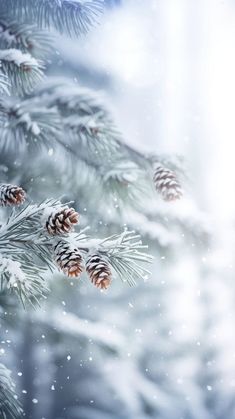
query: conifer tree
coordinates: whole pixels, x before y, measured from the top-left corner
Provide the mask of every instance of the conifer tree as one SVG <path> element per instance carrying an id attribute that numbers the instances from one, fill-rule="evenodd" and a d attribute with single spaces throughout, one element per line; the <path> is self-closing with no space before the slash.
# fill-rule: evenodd
<path id="1" fill-rule="evenodd" d="M 83 176 L 83 185 L 90 185 L 93 194 L 102 198 L 99 211 L 105 206 L 116 206 L 120 210 L 136 209 L 132 227 L 140 226 L 138 208 L 142 205 L 143 195 L 150 200 L 158 193 L 165 200 L 170 201 L 181 198 L 182 193 L 177 164 L 162 157 L 142 154 L 128 145 L 117 128 L 108 107 L 97 94 L 67 78 L 61 79 L 46 75 L 53 49 L 53 38 L 55 33 L 65 34 L 71 37 L 79 37 L 96 24 L 104 10 L 103 0 L 61 0 L 2 0 L 0 7 L 0 94 L 1 166 L 3 173 L 0 186 L 1 221 L 0 234 L 0 278 L 2 299 L 7 298 L 8 293 L 16 293 L 25 308 L 29 303 L 35 307 L 49 291 L 45 276 L 46 271 L 60 269 L 67 277 L 79 277 L 83 272 L 97 288 L 107 289 L 116 276 L 133 286 L 137 280 L 145 279 L 149 272 L 142 264 L 152 260 L 138 234 L 127 230 L 102 239 L 87 236 L 87 227 L 77 211 L 68 203 L 45 196 L 43 187 L 39 194 L 43 202 L 35 203 L 32 196 L 26 192 L 20 181 L 23 172 L 31 171 L 38 156 L 56 155 L 53 163 L 61 177 L 66 169 L 69 193 L 73 190 L 74 178 Z M 8 370 L 2 365 L 0 371 L 0 411 L 4 419 L 19 417 L 22 413 Z M 10 183 L 4 179 L 4 162 L 10 167 L 15 179 Z M 150 226 L 142 224 L 144 235 Z M 84 228 L 79 228 L 80 219 Z M 50 170 L 55 170 L 52 164 Z"/>

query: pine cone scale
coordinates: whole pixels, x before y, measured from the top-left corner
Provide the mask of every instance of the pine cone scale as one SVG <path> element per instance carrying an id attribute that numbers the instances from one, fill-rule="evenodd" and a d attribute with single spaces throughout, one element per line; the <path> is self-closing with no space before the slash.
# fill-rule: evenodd
<path id="1" fill-rule="evenodd" d="M 65 207 L 61 209 L 60 209 L 53 213 L 49 216 L 46 222 L 46 228 L 49 234 L 52 235 L 57 235 L 61 234 L 68 233 L 73 230 L 73 227 L 78 223 L 79 219 L 79 214 L 72 208 Z"/>
<path id="2" fill-rule="evenodd" d="M 181 198 L 183 194 L 181 186 L 177 178 L 176 174 L 172 171 L 168 169 L 161 166 L 158 166 L 155 171 L 153 178 L 156 190 L 161 194 L 162 198 L 166 201 L 172 201 L 177 200 Z"/>
<path id="3" fill-rule="evenodd" d="M 101 255 L 97 254 L 92 254 L 90 255 L 89 255 L 86 261 L 86 269 L 87 273 L 89 276 L 91 281 L 97 288 L 102 289 L 107 289 L 109 286 L 111 282 L 112 277 L 112 273 L 109 264 Z"/>
<path id="4" fill-rule="evenodd" d="M 84 268 L 83 258 L 79 250 L 75 247 L 70 244 L 70 243 L 62 241 L 59 241 L 55 247 L 54 250 L 54 257 L 55 261 L 60 269 L 68 276 L 71 277 L 79 277 L 82 272 L 83 272 Z"/>
<path id="5" fill-rule="evenodd" d="M 0 187 L 0 206 L 11 206 L 18 205 L 22 204 L 25 200 L 25 192 L 22 188 L 15 185 L 7 184 L 1 184 Z"/>

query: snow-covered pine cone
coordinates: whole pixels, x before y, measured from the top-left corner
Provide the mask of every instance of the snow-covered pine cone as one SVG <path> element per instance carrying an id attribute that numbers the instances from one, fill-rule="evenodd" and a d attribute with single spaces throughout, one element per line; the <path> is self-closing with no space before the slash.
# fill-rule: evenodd
<path id="1" fill-rule="evenodd" d="M 70 232 L 73 229 L 74 225 L 78 223 L 79 218 L 79 214 L 72 208 L 68 208 L 67 206 L 52 212 L 49 216 L 46 222 L 46 228 L 49 234 L 52 235 L 62 234 Z"/>
<path id="2" fill-rule="evenodd" d="M 54 248 L 54 259 L 58 266 L 63 272 L 63 273 L 69 277 L 78 277 L 84 270 L 84 263 L 83 258 L 78 248 L 75 247 L 69 243 L 61 240 L 56 245 Z"/>
<path id="3" fill-rule="evenodd" d="M 89 276 L 92 283 L 98 288 L 102 289 L 106 289 L 108 288 L 110 284 L 112 279 L 112 275 L 109 263 L 98 253 L 96 253 L 88 255 L 86 262 L 86 270 Z"/>
<path id="4" fill-rule="evenodd" d="M 25 191 L 20 187 L 15 185 L 7 184 L 0 184 L 0 206 L 13 206 L 22 204 L 25 200 Z"/>
<path id="5" fill-rule="evenodd" d="M 153 179 L 156 190 L 161 194 L 163 199 L 166 201 L 173 201 L 181 198 L 183 194 L 181 186 L 179 182 L 175 173 L 169 169 L 166 168 L 161 166 L 158 166 L 155 171 Z"/>

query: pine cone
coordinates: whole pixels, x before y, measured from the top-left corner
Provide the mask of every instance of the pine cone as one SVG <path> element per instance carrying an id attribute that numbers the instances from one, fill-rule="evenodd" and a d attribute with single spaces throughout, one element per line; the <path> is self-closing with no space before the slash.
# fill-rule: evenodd
<path id="1" fill-rule="evenodd" d="M 90 278 L 92 283 L 98 288 L 103 289 L 107 289 L 109 286 L 111 282 L 112 276 L 111 270 L 109 264 L 100 254 L 96 253 L 89 255 L 86 261 L 86 270 Z"/>
<path id="2" fill-rule="evenodd" d="M 46 222 L 46 228 L 49 234 L 52 235 L 62 234 L 70 232 L 73 229 L 74 225 L 78 223 L 79 215 L 73 208 L 65 207 L 64 208 L 57 210 L 56 211 L 51 213 Z"/>
<path id="3" fill-rule="evenodd" d="M 166 201 L 173 201 L 181 198 L 183 194 L 181 186 L 174 172 L 164 167 L 160 166 L 158 166 L 155 171 L 153 179 L 155 186 L 156 190 L 162 195 L 162 198 Z"/>
<path id="4" fill-rule="evenodd" d="M 67 242 L 61 241 L 59 241 L 56 245 L 54 249 L 54 258 L 57 264 L 62 271 L 69 277 L 79 277 L 80 275 L 84 270 L 84 265 L 83 258 L 78 248 L 77 248 L 73 246 Z"/>
<path id="5" fill-rule="evenodd" d="M 20 187 L 14 185 L 8 184 L 1 184 L 0 187 L 0 205 L 3 206 L 13 206 L 22 204 L 25 200 L 25 191 Z"/>

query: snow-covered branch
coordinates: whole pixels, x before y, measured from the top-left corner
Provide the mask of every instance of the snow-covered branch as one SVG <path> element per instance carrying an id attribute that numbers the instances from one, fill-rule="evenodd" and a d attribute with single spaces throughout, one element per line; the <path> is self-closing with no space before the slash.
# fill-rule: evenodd
<path id="1" fill-rule="evenodd" d="M 0 71 L 0 93 L 3 94 L 8 94 L 9 92 L 9 84 L 7 76 L 3 74 Z"/>
<path id="2" fill-rule="evenodd" d="M 1 116 L 4 122 L 2 130 L 2 148 L 12 147 L 15 149 L 20 146 L 29 145 L 33 146 L 38 145 L 56 148 L 62 146 L 76 167 L 76 162 L 84 163 L 84 174 L 87 170 L 89 178 L 93 173 L 93 181 L 98 182 L 102 194 L 118 200 L 120 204 L 130 202 L 132 205 L 142 197 L 150 193 L 154 183 L 159 194 L 166 200 L 178 199 L 182 194 L 180 184 L 176 173 L 161 165 L 161 173 L 154 172 L 156 161 L 152 157 L 142 154 L 129 146 L 118 131 L 112 118 L 106 107 L 95 94 L 74 84 L 67 80 L 50 79 L 38 90 L 36 95 L 21 101 L 16 100 L 2 99 L 0 106 Z"/>
<path id="3" fill-rule="evenodd" d="M 49 109 L 42 107 L 38 101 L 32 102 L 30 99 L 21 101 L 7 98 L 1 98 L 0 105 L 1 118 L 3 122 L 1 130 L 2 138 L 0 147 L 3 149 L 25 149 L 27 145 L 43 147 L 44 146 L 48 147 L 52 145 L 55 140 L 61 136 L 61 121 L 59 116 L 57 110 L 53 108 Z"/>
<path id="4" fill-rule="evenodd" d="M 44 67 L 42 63 L 27 52 L 23 52 L 19 49 L 12 48 L 8 49 L 4 49 L 0 50 L 0 62 L 2 73 L 9 78 L 11 87 L 14 91 L 18 91 L 22 94 L 31 92 L 35 85 L 42 79 L 43 75 L 43 71 Z"/>
<path id="5" fill-rule="evenodd" d="M 88 339 L 98 344 L 104 348 L 112 351 L 119 352 L 122 348 L 125 341 L 124 336 L 119 333 L 119 332 L 100 322 L 93 322 L 86 319 L 78 318 L 75 314 L 67 312 L 65 313 L 58 309 L 52 309 L 50 315 L 50 320 L 48 317 L 43 311 L 37 313 L 37 321 L 47 326 L 51 329 L 52 327 L 54 333 L 62 334 L 74 340 Z"/>
<path id="6" fill-rule="evenodd" d="M 15 393 L 15 386 L 12 380 L 11 376 L 11 372 L 2 364 L 0 364 L 0 417 L 3 419 L 14 419 L 22 417 L 23 412 L 20 405 L 17 397 Z"/>
<path id="7" fill-rule="evenodd" d="M 60 78 L 49 78 L 37 91 L 37 97 L 41 97 L 41 104 L 47 108 L 56 108 L 61 116 L 67 133 L 69 129 L 74 134 L 74 141 L 80 146 L 83 144 L 79 141 L 81 135 L 86 133 L 90 135 L 84 145 L 89 148 L 92 147 L 96 149 L 96 154 L 104 156 L 103 151 L 109 159 L 115 150 L 116 158 L 134 160 L 136 164 L 146 169 L 151 167 L 152 161 L 145 155 L 130 147 L 125 141 L 117 128 L 112 116 L 101 94 L 95 92 L 77 85 L 68 79 Z"/>
<path id="8" fill-rule="evenodd" d="M 52 39 L 50 35 L 46 32 L 42 30 L 38 29 L 37 25 L 30 24 L 20 23 L 16 20 L 2 15 L 0 17 L 0 48 L 4 49 L 9 48 L 14 48 L 19 49 L 23 52 L 27 52 L 35 57 L 42 58 L 46 56 L 51 50 L 51 43 Z"/>
<path id="9" fill-rule="evenodd" d="M 132 285 L 139 279 L 144 279 L 149 272 L 140 264 L 151 262 L 152 258 L 143 251 L 146 247 L 142 245 L 139 236 L 131 232 L 125 231 L 120 235 L 116 235 L 105 239 L 92 239 L 86 236 L 84 230 L 77 234 L 73 231 L 79 220 L 79 214 L 73 209 L 55 200 L 47 200 L 40 204 L 29 205 L 18 211 L 13 211 L 6 222 L 0 227 L 0 266 L 1 288 L 7 288 L 16 292 L 25 306 L 27 300 L 33 304 L 38 302 L 38 297 L 42 296 L 48 291 L 42 275 L 46 269 L 53 269 L 57 266 L 69 277 L 79 277 L 84 270 L 92 282 L 97 288 L 106 289 L 110 285 L 113 271 L 123 280 Z M 12 185 L 0 185 L 0 204 L 13 206 L 22 204 L 24 197 L 22 189 Z"/>
<path id="10" fill-rule="evenodd" d="M 39 27 L 54 28 L 61 33 L 65 32 L 71 35 L 75 35 L 77 36 L 88 31 L 97 21 L 103 10 L 103 0 L 59 0 L 61 1 L 53 0 L 2 0 L 2 6 L 4 11 L 9 13 L 10 12 L 15 15 L 15 17 L 21 20 L 26 20 L 37 23 Z"/>

